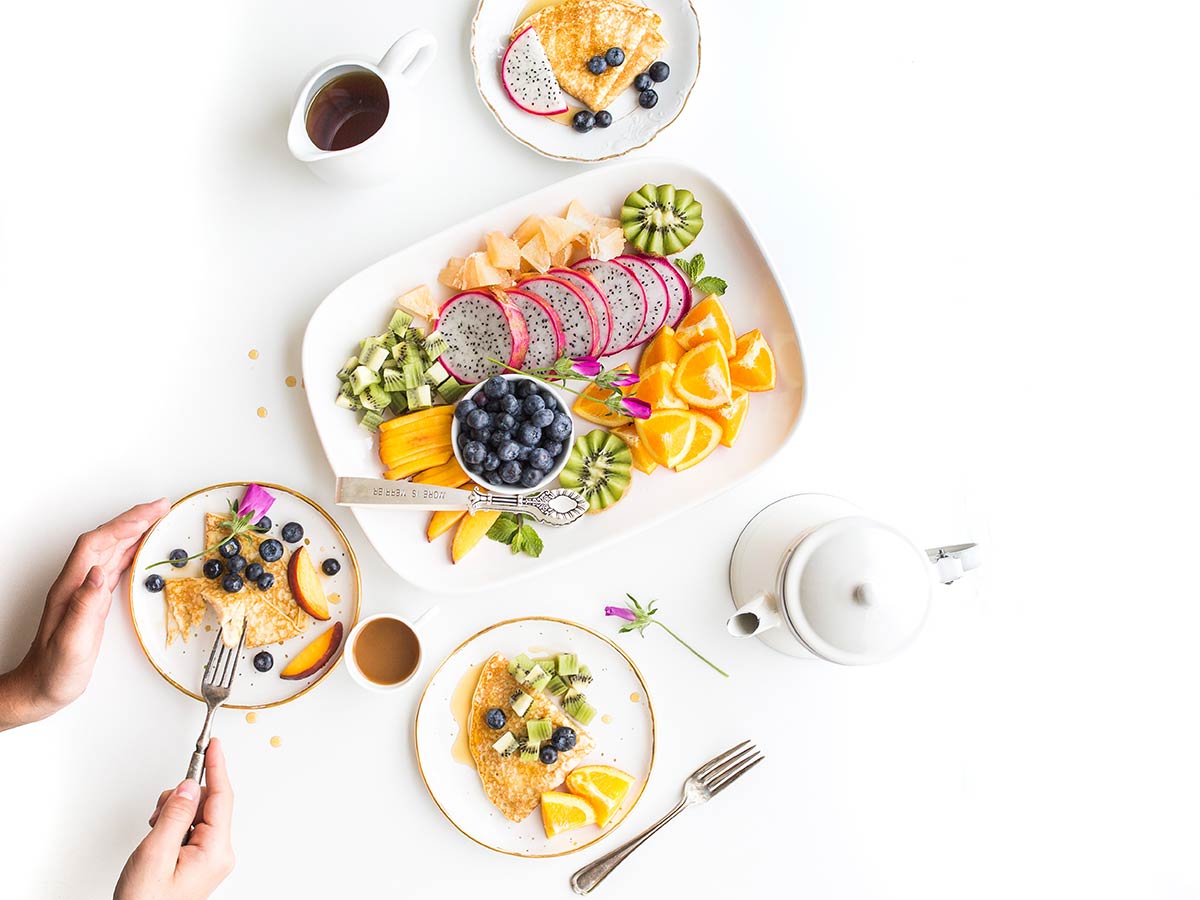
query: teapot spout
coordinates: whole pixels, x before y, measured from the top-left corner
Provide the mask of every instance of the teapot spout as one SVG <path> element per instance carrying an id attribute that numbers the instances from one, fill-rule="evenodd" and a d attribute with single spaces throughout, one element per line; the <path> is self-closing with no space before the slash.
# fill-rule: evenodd
<path id="1" fill-rule="evenodd" d="M 727 631 L 735 637 L 752 637 L 779 626 L 781 622 L 775 598 L 772 594 L 760 593 L 727 620 Z"/>

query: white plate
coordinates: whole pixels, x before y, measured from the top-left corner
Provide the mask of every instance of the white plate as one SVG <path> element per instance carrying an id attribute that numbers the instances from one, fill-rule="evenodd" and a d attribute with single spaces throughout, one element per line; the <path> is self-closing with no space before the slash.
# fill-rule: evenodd
<path id="1" fill-rule="evenodd" d="M 273 523 L 269 535 L 278 539 L 282 525 L 294 521 L 304 526 L 304 542 L 318 570 L 325 559 L 335 557 L 342 565 L 336 576 L 319 575 L 329 596 L 337 594 L 340 602 L 330 604 L 331 620 L 311 624 L 305 634 L 281 643 L 243 651 L 227 709 L 257 709 L 283 704 L 309 691 L 335 669 L 341 657 L 341 649 L 325 667 L 305 680 L 280 680 L 279 673 L 293 655 L 335 622 L 341 622 L 346 636 L 358 620 L 360 581 L 356 556 L 337 524 L 318 506 L 306 497 L 278 485 L 257 481 L 276 498 L 268 514 Z M 210 655 L 219 622 L 210 606 L 200 627 L 183 641 L 166 646 L 164 593 L 150 593 L 144 586 L 148 564 L 165 559 L 172 549 L 183 548 L 190 554 L 203 550 L 205 513 L 227 513 L 230 500 L 240 500 L 247 483 L 233 483 L 204 488 L 183 498 L 146 534 L 129 570 L 129 601 L 136 637 L 150 662 L 164 679 L 184 693 L 199 700 L 203 668 Z M 203 577 L 201 557 L 180 569 L 160 565 L 151 570 L 167 579 L 178 577 Z M 273 654 L 275 662 L 271 671 L 261 674 L 253 667 L 253 657 L 264 648 Z M 284 543 L 286 559 L 298 545 Z"/>
<path id="2" fill-rule="evenodd" d="M 574 131 L 567 122 L 526 113 L 511 102 L 500 80 L 500 62 L 517 21 L 530 6 L 528 0 L 481 0 L 472 24 L 470 51 L 480 96 L 501 126 L 515 139 L 545 156 L 571 161 L 590 162 L 611 159 L 646 145 L 681 114 L 700 71 L 700 32 L 697 14 L 689 0 L 640 0 L 663 17 L 661 33 L 668 43 L 662 58 L 671 68 L 670 78 L 654 86 L 660 100 L 652 110 L 640 108 L 637 93 L 631 86 L 609 109 L 615 119 L 610 127 L 581 134 Z M 583 107 L 581 102 L 570 97 L 567 102 L 572 112 Z"/>
<path id="3" fill-rule="evenodd" d="M 447 258 L 478 249 L 487 230 L 513 230 L 529 213 L 559 214 L 574 197 L 596 212 L 614 212 L 627 194 L 648 181 L 691 188 L 704 205 L 704 229 L 685 255 L 703 251 L 709 273 L 728 280 L 727 307 L 737 333 L 760 328 L 776 354 L 778 378 L 775 391 L 752 395 L 750 412 L 734 449 L 721 447 L 700 465 L 679 474 L 662 470 L 649 477 L 636 472 L 629 496 L 613 507 L 562 529 L 539 528 L 546 547 L 539 559 L 512 555 L 504 545 L 484 540 L 459 565 L 449 559 L 450 533 L 430 544 L 425 537 L 428 513 L 391 508 L 353 508 L 367 538 L 393 570 L 415 585 L 434 592 L 461 592 L 490 589 L 602 550 L 611 543 L 645 531 L 733 487 L 774 456 L 794 430 L 802 413 L 805 380 L 800 344 L 783 289 L 754 232 L 732 199 L 711 179 L 694 168 L 672 161 L 636 160 L 590 170 L 465 221 L 368 267 L 336 288 L 315 311 L 305 332 L 301 367 L 317 432 L 335 476 L 380 476 L 375 437 L 359 426 L 355 415 L 333 404 L 339 386 L 336 373 L 364 336 L 380 332 L 388 322 L 395 297 L 418 284 L 429 284 L 443 301 L 453 293 L 435 282 Z M 606 358 L 606 366 L 636 361 L 639 349 Z M 577 437 L 597 426 L 576 418 Z"/>
<path id="4" fill-rule="evenodd" d="M 502 622 L 481 631 L 459 646 L 434 672 L 418 704 L 414 731 L 416 754 L 421 775 L 436 804 L 455 827 L 472 840 L 495 851 L 525 857 L 561 856 L 585 848 L 609 834 L 637 804 L 650 776 L 655 756 L 655 719 L 648 691 L 635 665 L 614 643 L 582 626 L 559 619 L 535 617 Z M 511 659 L 522 651 L 534 657 L 566 652 L 575 653 L 590 669 L 595 679 L 585 694 L 601 714 L 587 728 L 598 746 L 581 764 L 613 765 L 637 778 L 616 814 L 603 829 L 587 826 L 547 839 L 538 809 L 520 824 L 509 821 L 487 800 L 473 764 L 458 761 L 451 751 L 461 728 L 451 705 L 457 691 L 473 692 L 479 665 L 498 652 Z"/>

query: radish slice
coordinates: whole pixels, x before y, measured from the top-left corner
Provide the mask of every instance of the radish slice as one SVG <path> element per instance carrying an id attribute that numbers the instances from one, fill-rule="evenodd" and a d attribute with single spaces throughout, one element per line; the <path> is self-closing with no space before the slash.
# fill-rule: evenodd
<path id="1" fill-rule="evenodd" d="M 637 276 L 626 266 L 618 262 L 587 259 L 576 264 L 573 268 L 591 275 L 607 300 L 611 316 L 612 333 L 604 355 L 612 355 L 632 346 L 646 320 L 647 306 L 646 294 Z"/>
<path id="2" fill-rule="evenodd" d="M 665 323 L 670 301 L 667 284 L 658 270 L 640 257 L 626 255 L 618 257 L 614 260 L 630 269 L 638 279 L 645 293 L 647 308 L 645 319 L 642 327 L 630 346 L 637 346 L 649 340 Z"/>
<path id="3" fill-rule="evenodd" d="M 584 273 L 562 268 L 551 268 L 548 274 L 558 278 L 577 288 L 591 303 L 596 317 L 599 333 L 597 356 L 605 356 L 610 342 L 612 333 L 612 320 L 608 303 L 603 293 L 593 279 Z"/>
<path id="4" fill-rule="evenodd" d="M 665 324 L 675 328 L 690 309 L 692 304 L 691 287 L 685 277 L 669 259 L 657 257 L 643 257 L 644 261 L 654 267 L 663 278 L 666 283 L 670 300 L 666 317 Z"/>

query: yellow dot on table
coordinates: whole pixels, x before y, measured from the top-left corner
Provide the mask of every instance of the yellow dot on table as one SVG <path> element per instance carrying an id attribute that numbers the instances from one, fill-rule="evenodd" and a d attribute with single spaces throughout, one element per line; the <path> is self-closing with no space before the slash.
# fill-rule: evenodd
<path id="1" fill-rule="evenodd" d="M 629 697 L 630 701 L 636 703 L 640 702 L 640 693 L 634 692 Z"/>
<path id="2" fill-rule="evenodd" d="M 257 720 L 257 714 L 251 711 L 246 713 L 245 717 L 245 721 L 250 724 L 254 724 Z"/>
<path id="3" fill-rule="evenodd" d="M 256 349 L 251 349 L 248 354 L 249 358 L 253 360 L 259 358 L 259 351 Z"/>
<path id="4" fill-rule="evenodd" d="M 273 736 L 270 740 L 270 745 L 276 748 L 280 747 L 282 743 L 282 740 L 280 736 Z"/>
<path id="5" fill-rule="evenodd" d="M 613 721 L 613 717 L 609 714 L 605 714 L 601 716 L 601 721 L 605 724 L 609 724 Z"/>
<path id="6" fill-rule="evenodd" d="M 295 387 L 297 383 L 297 379 L 293 376 L 288 375 L 285 380 L 285 384 L 289 387 Z"/>
<path id="7" fill-rule="evenodd" d="M 262 418 L 266 418 L 268 413 L 266 407 L 259 407 L 257 410 L 258 417 Z"/>

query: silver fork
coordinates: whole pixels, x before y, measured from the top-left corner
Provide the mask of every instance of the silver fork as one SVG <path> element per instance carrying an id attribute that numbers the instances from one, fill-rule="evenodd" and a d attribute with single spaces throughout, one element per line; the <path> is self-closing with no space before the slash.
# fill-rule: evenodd
<path id="1" fill-rule="evenodd" d="M 765 758 L 750 741 L 744 741 L 701 766 L 686 779 L 680 803 L 661 819 L 630 840 L 574 873 L 570 881 L 572 889 L 578 894 L 587 894 L 593 889 L 638 847 L 667 823 L 687 807 L 706 802 Z"/>
<path id="2" fill-rule="evenodd" d="M 245 638 L 245 623 L 243 622 L 242 633 L 236 649 L 230 650 L 222 640 L 223 628 L 218 631 L 202 681 L 202 696 L 207 705 L 206 717 L 189 764 L 186 777 L 200 783 L 204 771 L 205 753 L 210 739 L 212 722 L 215 711 L 228 699 Z"/>

